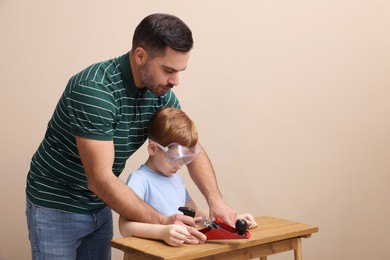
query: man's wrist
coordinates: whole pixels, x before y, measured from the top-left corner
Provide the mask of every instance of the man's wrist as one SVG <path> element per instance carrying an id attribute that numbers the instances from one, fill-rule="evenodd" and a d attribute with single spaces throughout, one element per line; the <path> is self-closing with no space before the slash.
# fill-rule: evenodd
<path id="1" fill-rule="evenodd" d="M 159 219 L 158 217 L 159 221 L 159 224 L 165 225 L 170 224 L 168 218 L 170 218 L 162 214 L 159 214 Z"/>
<path id="2" fill-rule="evenodd" d="M 153 208 L 151 207 L 149 207 L 146 214 L 143 219 L 139 221 L 141 222 L 153 224 L 164 224 L 166 221 L 166 216 L 160 213 Z"/>
<path id="3" fill-rule="evenodd" d="M 207 198 L 207 202 L 209 206 L 210 207 L 211 207 L 215 204 L 217 204 L 221 202 L 222 200 L 223 202 L 223 198 L 221 194 L 222 193 L 216 192 L 214 193 Z"/>

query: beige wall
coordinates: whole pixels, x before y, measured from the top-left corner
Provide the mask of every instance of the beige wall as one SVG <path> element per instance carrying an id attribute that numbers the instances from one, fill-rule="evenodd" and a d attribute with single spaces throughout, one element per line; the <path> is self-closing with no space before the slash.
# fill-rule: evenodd
<path id="1" fill-rule="evenodd" d="M 227 202 L 240 212 L 250 212 L 256 215 L 268 215 L 295 220 L 319 226 L 321 231 L 303 242 L 305 259 L 390 259 L 389 247 L 390 237 L 390 162 L 390 4 L 387 0 L 323 1 L 298 0 L 294 1 L 211 1 L 207 0 L 187 1 L 51 1 L 1 0 L 0 5 L 0 79 L 2 126 L 0 200 L 1 204 L 0 225 L 0 259 L 30 259 L 24 212 L 25 200 L 24 189 L 29 160 L 43 136 L 47 122 L 69 77 L 91 63 L 121 55 L 131 48 L 132 32 L 142 17 L 154 12 L 166 12 L 178 15 L 192 28 L 196 43 L 188 69 L 182 76 L 180 86 L 175 89 L 184 108 L 196 121 L 204 144 L 213 162 L 221 189 Z M 144 161 L 146 152 L 143 148 L 128 163 L 122 179 Z M 184 172 L 185 179 L 194 198 L 204 205 L 204 201 Z M 291 254 L 286 253 L 269 259 L 291 259 Z M 114 250 L 113 259 L 121 259 L 121 252 Z"/>

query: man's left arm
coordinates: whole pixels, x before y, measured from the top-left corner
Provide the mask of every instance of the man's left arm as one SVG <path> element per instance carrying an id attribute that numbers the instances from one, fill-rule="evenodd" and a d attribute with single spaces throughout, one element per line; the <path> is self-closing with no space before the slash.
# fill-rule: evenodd
<path id="1" fill-rule="evenodd" d="M 224 202 L 223 198 L 218 186 L 216 176 L 210 160 L 207 155 L 203 147 L 199 144 L 201 148 L 201 152 L 199 156 L 194 159 L 191 163 L 187 165 L 188 170 L 192 179 L 205 197 L 210 209 L 210 216 L 212 219 L 217 217 L 222 219 L 227 224 L 234 227 L 237 216 L 236 212 Z"/>

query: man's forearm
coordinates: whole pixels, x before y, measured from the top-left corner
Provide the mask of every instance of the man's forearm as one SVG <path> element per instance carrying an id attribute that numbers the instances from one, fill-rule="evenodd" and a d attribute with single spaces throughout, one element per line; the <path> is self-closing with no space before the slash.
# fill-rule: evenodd
<path id="1" fill-rule="evenodd" d="M 128 187 L 118 178 L 113 174 L 108 175 L 104 175 L 107 176 L 104 180 L 100 179 L 97 181 L 91 181 L 94 183 L 90 185 L 91 190 L 101 199 L 116 212 L 123 217 L 127 219 L 140 222 L 151 223 L 162 223 L 163 215 L 159 213 L 142 200 Z"/>
<path id="2" fill-rule="evenodd" d="M 205 151 L 202 146 L 202 152 L 193 162 L 188 165 L 188 169 L 191 177 L 206 199 L 210 207 L 214 200 L 222 200 L 222 195 L 219 189 L 213 167 Z"/>
<path id="3" fill-rule="evenodd" d="M 162 223 L 164 216 L 159 213 L 143 201 L 118 178 L 113 174 L 112 169 L 115 154 L 113 141 L 101 141 L 83 138 L 76 135 L 76 141 L 81 159 L 84 167 L 89 189 L 93 192 L 110 207 L 119 214 L 128 219 L 136 221 L 154 223 Z"/>

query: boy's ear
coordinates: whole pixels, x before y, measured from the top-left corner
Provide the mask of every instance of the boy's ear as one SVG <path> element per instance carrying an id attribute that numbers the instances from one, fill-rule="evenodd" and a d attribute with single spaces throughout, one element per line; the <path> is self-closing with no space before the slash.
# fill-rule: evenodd
<path id="1" fill-rule="evenodd" d="M 149 142 L 148 145 L 147 149 L 150 156 L 153 156 L 156 152 L 157 147 L 155 143 L 151 142 Z"/>

